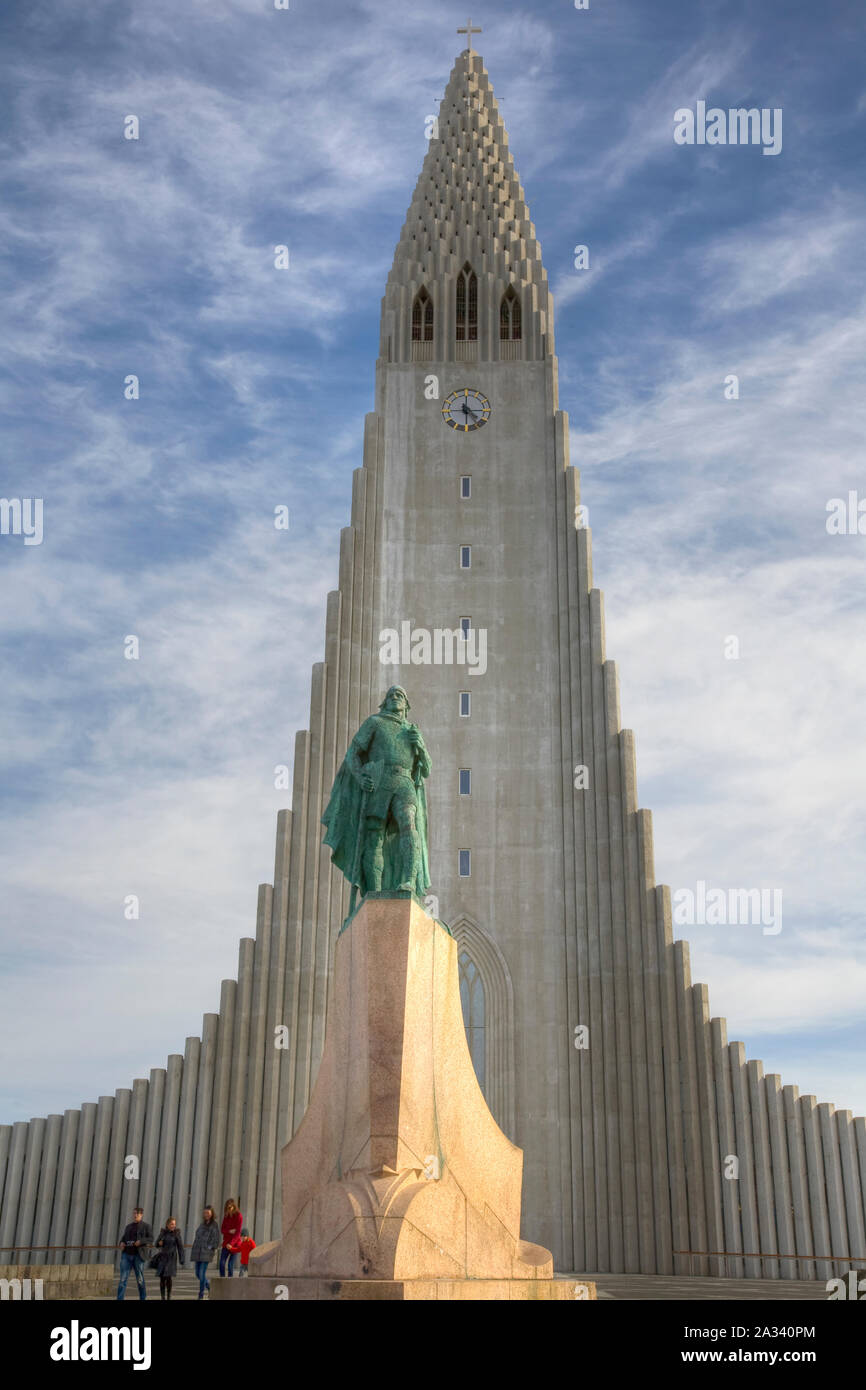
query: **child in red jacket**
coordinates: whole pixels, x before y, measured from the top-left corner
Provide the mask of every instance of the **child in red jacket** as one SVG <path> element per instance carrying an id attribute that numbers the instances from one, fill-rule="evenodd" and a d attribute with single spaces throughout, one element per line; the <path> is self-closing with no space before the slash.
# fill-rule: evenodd
<path id="1" fill-rule="evenodd" d="M 244 1227 L 241 1232 L 240 1269 L 239 1273 L 241 1277 L 248 1276 L 248 1264 L 250 1252 L 256 1248 L 256 1242 L 250 1237 L 248 1229 Z"/>

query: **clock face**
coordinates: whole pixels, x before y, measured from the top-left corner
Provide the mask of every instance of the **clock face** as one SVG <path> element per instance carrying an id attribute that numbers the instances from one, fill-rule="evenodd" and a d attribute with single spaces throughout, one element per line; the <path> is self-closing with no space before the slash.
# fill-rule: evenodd
<path id="1" fill-rule="evenodd" d="M 443 421 L 452 428 L 464 432 L 480 429 L 490 417 L 491 407 L 486 397 L 477 389 L 465 387 L 454 391 L 445 399 L 442 408 Z"/>

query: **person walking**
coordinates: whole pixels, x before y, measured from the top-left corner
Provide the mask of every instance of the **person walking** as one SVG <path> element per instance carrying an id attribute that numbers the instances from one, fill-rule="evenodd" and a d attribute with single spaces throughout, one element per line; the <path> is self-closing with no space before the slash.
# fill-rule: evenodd
<path id="1" fill-rule="evenodd" d="M 204 1207 L 202 1222 L 196 1230 L 192 1248 L 191 1258 L 194 1264 L 196 1276 L 199 1281 L 199 1290 L 198 1299 L 203 1301 L 206 1291 L 210 1292 L 210 1284 L 207 1278 L 207 1269 L 221 1243 L 220 1228 L 216 1221 L 214 1210 L 210 1205 Z"/>
<path id="2" fill-rule="evenodd" d="M 256 1248 L 256 1242 L 250 1237 L 248 1229 L 244 1227 L 241 1233 L 240 1266 L 239 1277 L 244 1277 L 248 1276 L 248 1268 L 249 1256 L 252 1250 Z"/>
<path id="3" fill-rule="evenodd" d="M 157 1240 L 156 1270 L 159 1276 L 161 1301 L 171 1300 L 172 1283 L 177 1271 L 178 1262 L 185 1264 L 184 1248 L 182 1236 L 177 1227 L 176 1218 L 170 1217 L 161 1231 Z"/>
<path id="4" fill-rule="evenodd" d="M 226 1262 L 228 1262 L 228 1277 L 232 1277 L 241 1246 L 242 1216 L 236 1203 L 232 1197 L 225 1202 L 223 1220 L 221 1225 L 222 1241 L 222 1248 L 220 1253 L 219 1272 L 221 1277 L 225 1277 Z"/>
<path id="5" fill-rule="evenodd" d="M 118 1285 L 117 1300 L 123 1301 L 130 1272 L 134 1271 L 141 1301 L 146 1300 L 146 1290 L 144 1276 L 144 1261 L 153 1239 L 151 1227 L 143 1219 L 144 1214 L 142 1208 L 134 1208 L 133 1219 L 124 1229 L 119 1245 L 121 1251 L 120 1262 L 120 1280 Z"/>

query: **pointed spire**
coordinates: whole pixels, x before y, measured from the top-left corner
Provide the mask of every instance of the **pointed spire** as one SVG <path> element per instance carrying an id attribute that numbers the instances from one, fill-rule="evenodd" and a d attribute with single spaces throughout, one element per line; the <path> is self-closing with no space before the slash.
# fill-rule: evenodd
<path id="1" fill-rule="evenodd" d="M 540 248 L 510 152 L 502 116 L 480 55 L 467 48 L 456 60 L 430 136 L 427 152 L 389 274 L 383 311 L 382 356 L 390 360 L 454 360 L 454 334 L 448 331 L 454 283 L 467 263 L 478 278 L 480 320 L 489 318 L 485 331 L 479 330 L 476 360 L 500 360 L 498 326 L 501 297 L 511 285 L 522 301 L 525 345 L 519 356 L 535 359 L 552 351 L 552 307 Z M 435 344 L 413 349 L 411 335 L 412 306 L 422 287 L 432 299 L 437 323 Z"/>

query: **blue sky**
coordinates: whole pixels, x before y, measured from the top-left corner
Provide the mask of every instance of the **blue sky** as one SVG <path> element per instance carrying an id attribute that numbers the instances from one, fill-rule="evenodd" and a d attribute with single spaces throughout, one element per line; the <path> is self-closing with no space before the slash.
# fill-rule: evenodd
<path id="1" fill-rule="evenodd" d="M 87 6 L 8 0 L 1 17 L 3 168 L 2 496 L 44 498 L 44 543 L 0 535 L 3 769 L 0 805 L 4 1005 L 0 1026 L 2 1122 L 77 1106 L 161 1065 L 219 1004 L 219 980 L 235 974 L 238 938 L 254 934 L 256 884 L 272 877 L 276 764 L 291 763 L 295 730 L 307 725 L 310 665 L 323 656 L 324 615 L 372 393 L 381 293 L 426 147 L 424 133 L 459 49 L 463 6 L 301 2 L 279 12 L 266 0 L 89 0 Z M 865 499 L 864 27 L 860 2 L 695 3 L 540 2 L 472 12 L 554 288 L 561 396 L 593 532 L 595 582 L 605 591 L 608 653 L 619 665 L 624 725 L 636 729 L 640 803 L 653 809 L 658 881 L 680 886 L 782 887 L 785 926 L 773 937 L 754 927 L 687 927 L 694 973 L 749 1054 L 820 1099 L 866 1111 L 866 927 L 862 891 L 866 816 L 864 535 L 828 535 L 826 503 L 855 489 Z M 783 109 L 783 151 L 674 144 L 674 111 L 697 103 Z M 290 246 L 291 270 L 273 270 L 273 246 Z M 590 246 L 590 270 L 573 269 L 575 244 Z M 277 504 L 291 508 L 287 534 L 271 524 Z M 122 656 L 127 633 L 140 637 L 140 661 Z M 140 377 L 140 400 L 123 400 L 127 374 Z M 140 920 L 125 921 L 123 899 L 140 896 Z M 139 116 L 140 139 L 122 138 L 126 115 Z M 740 377 L 739 400 L 723 397 L 728 374 Z M 741 657 L 725 660 L 724 639 L 734 634 Z"/>

